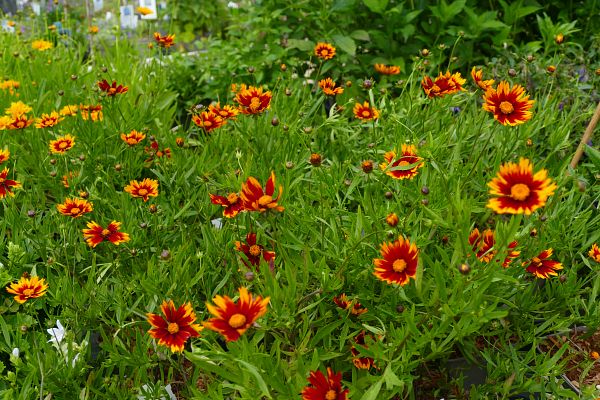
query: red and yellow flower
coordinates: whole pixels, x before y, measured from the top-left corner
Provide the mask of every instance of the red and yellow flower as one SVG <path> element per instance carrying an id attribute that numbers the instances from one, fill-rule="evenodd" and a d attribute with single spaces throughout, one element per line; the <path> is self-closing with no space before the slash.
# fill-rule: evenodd
<path id="1" fill-rule="evenodd" d="M 557 271 L 563 269 L 562 263 L 550 259 L 553 253 L 553 249 L 551 248 L 543 251 L 537 256 L 532 258 L 530 261 L 523 263 L 523 267 L 527 265 L 526 271 L 534 275 L 539 278 L 547 279 L 551 276 L 557 276 Z"/>
<path id="2" fill-rule="evenodd" d="M 93 207 L 92 203 L 87 201 L 88 200 L 73 198 L 67 198 L 63 204 L 57 204 L 57 208 L 59 212 L 63 215 L 72 217 L 77 218 L 82 216 L 93 211 Z"/>
<path id="3" fill-rule="evenodd" d="M 304 388 L 301 393 L 302 397 L 302 400 L 347 400 L 348 389 L 344 389 L 341 384 L 342 376 L 341 372 L 335 373 L 328 366 L 327 371 L 327 377 L 320 371 L 311 371 L 309 378 L 308 376 L 309 385 Z"/>
<path id="4" fill-rule="evenodd" d="M 249 177 L 246 182 L 242 186 L 241 195 L 240 195 L 243 205 L 244 210 L 253 211 L 264 212 L 268 210 L 273 210 L 281 212 L 285 209 L 278 204 L 282 194 L 283 189 L 281 184 L 278 189 L 278 195 L 275 199 L 273 196 L 276 182 L 273 170 L 266 184 L 264 191 L 260 183 L 253 177 Z"/>
<path id="5" fill-rule="evenodd" d="M 360 350 L 356 347 L 361 348 L 368 349 L 368 346 L 365 341 L 366 333 L 363 329 L 354 339 L 354 344 L 351 348 L 351 352 L 353 356 L 352 362 L 356 368 L 368 370 L 372 367 L 376 368 L 373 357 L 360 357 Z M 373 335 L 368 335 L 369 339 L 373 339 Z"/>
<path id="6" fill-rule="evenodd" d="M 62 116 L 73 116 L 77 115 L 77 112 L 79 108 L 79 106 L 75 105 L 66 105 L 60 110 L 59 114 Z"/>
<path id="7" fill-rule="evenodd" d="M 426 95 L 431 98 L 440 97 L 447 95 L 456 93 L 465 90 L 462 86 L 466 81 L 459 72 L 452 74 L 448 71 L 444 74 L 440 73 L 433 81 L 429 76 L 425 76 L 421 82 L 422 87 Z"/>
<path id="8" fill-rule="evenodd" d="M 599 263 L 600 263 L 600 250 L 597 244 L 595 242 L 588 253 L 588 254 L 593 260 Z"/>
<path id="9" fill-rule="evenodd" d="M 383 75 L 396 75 L 400 73 L 400 67 L 396 66 L 388 66 L 384 64 L 375 64 L 374 68 L 375 68 L 376 72 L 377 72 Z"/>
<path id="10" fill-rule="evenodd" d="M 474 66 L 471 71 L 471 76 L 472 78 L 479 88 L 481 88 L 484 92 L 493 87 L 495 80 L 492 79 L 488 80 L 484 80 L 483 77 L 483 71 L 482 69 L 478 69 Z"/>
<path id="11" fill-rule="evenodd" d="M 363 307 L 359 301 L 349 300 L 345 293 L 342 294 L 333 298 L 334 303 L 339 307 L 345 310 L 350 310 L 350 313 L 357 316 L 365 313 L 369 310 Z"/>
<path id="12" fill-rule="evenodd" d="M 32 110 L 32 108 L 21 101 L 17 101 L 19 102 L 11 102 L 11 105 L 7 108 L 5 110 L 5 114 L 9 115 L 14 118 L 16 118 L 24 115 L 28 113 Z"/>
<path id="13" fill-rule="evenodd" d="M 0 149 L 0 165 L 9 160 L 10 155 L 10 151 L 7 149 Z"/>
<path id="14" fill-rule="evenodd" d="M 487 206 L 499 214 L 522 214 L 529 215 L 539 208 L 545 205 L 548 197 L 552 195 L 557 187 L 547 175 L 547 170 L 543 169 L 533 174 L 533 167 L 529 159 L 521 158 L 518 164 L 510 162 L 502 165 L 497 175 L 488 185 L 490 189 L 489 193 L 497 197 L 492 198 L 488 201 Z"/>
<path id="15" fill-rule="evenodd" d="M 330 44 L 328 43 L 320 42 L 315 46 L 314 50 L 314 54 L 319 58 L 326 60 L 332 59 L 335 56 L 336 52 L 336 48 Z"/>
<path id="16" fill-rule="evenodd" d="M 194 114 L 192 117 L 192 121 L 198 126 L 203 129 L 207 133 L 222 126 L 226 124 L 227 121 L 217 114 L 211 111 L 204 111 L 198 114 Z"/>
<path id="17" fill-rule="evenodd" d="M 146 135 L 142 133 L 135 130 L 131 130 L 128 134 L 122 133 L 121 133 L 120 137 L 126 144 L 130 146 L 134 146 L 138 144 L 144 139 L 145 139 Z"/>
<path id="18" fill-rule="evenodd" d="M 10 122 L 8 126 L 9 131 L 10 130 L 16 130 L 23 129 L 28 127 L 34 122 L 33 119 L 29 119 L 29 117 L 25 114 L 23 114 L 23 115 L 15 117 Z"/>
<path id="19" fill-rule="evenodd" d="M 118 86 L 116 81 L 114 81 L 110 85 L 106 79 L 103 80 L 98 82 L 97 83 L 99 89 L 106 93 L 107 96 L 111 97 L 128 92 L 128 87 L 120 84 Z"/>
<path id="20" fill-rule="evenodd" d="M 487 263 L 491 262 L 499 251 L 494 248 L 495 244 L 495 232 L 490 229 L 485 230 L 482 235 L 476 227 L 470 234 L 468 240 L 473 249 L 476 253 L 476 257 L 481 261 Z M 513 250 L 519 245 L 516 241 L 513 241 L 508 244 L 508 252 L 506 257 L 502 264 L 505 269 L 510 265 L 511 261 L 520 255 L 520 251 Z"/>
<path id="21" fill-rule="evenodd" d="M 529 99 L 529 95 L 526 95 L 524 88 L 517 84 L 511 88 L 508 82 L 502 80 L 496 89 L 490 88 L 486 91 L 483 97 L 484 100 L 483 109 L 493 114 L 495 119 L 503 125 L 508 125 L 513 126 L 521 124 L 531 119 L 532 115 L 531 109 L 535 101 Z"/>
<path id="22" fill-rule="evenodd" d="M 116 245 L 130 241 L 130 236 L 126 233 L 119 231 L 121 223 L 113 220 L 106 228 L 104 228 L 94 221 L 92 221 L 87 223 L 87 229 L 83 229 L 84 238 L 89 246 L 93 248 L 97 246 L 100 243 L 106 240 Z"/>
<path id="23" fill-rule="evenodd" d="M 238 241 L 235 242 L 235 246 L 236 250 L 242 252 L 246 257 L 248 261 L 251 265 L 256 267 L 260 265 L 261 255 L 265 262 L 269 263 L 274 259 L 276 255 L 274 251 L 269 251 L 264 249 L 264 246 L 257 244 L 256 233 L 248 233 L 246 236 L 246 241 L 245 243 Z M 248 263 L 243 258 L 242 260 L 244 264 L 249 267 Z"/>
<path id="24" fill-rule="evenodd" d="M 18 282 L 10 284 L 6 289 L 8 293 L 15 295 L 14 298 L 18 303 L 23 304 L 29 299 L 38 298 L 46 294 L 49 285 L 46 283 L 44 278 L 40 278 L 36 276 L 30 276 L 25 275 L 20 278 Z"/>
<path id="25" fill-rule="evenodd" d="M 409 283 L 410 278 L 414 279 L 417 271 L 418 263 L 418 250 L 415 244 L 404 238 L 401 237 L 392 243 L 384 242 L 381 246 L 381 254 L 384 259 L 373 259 L 375 267 L 374 275 L 380 280 L 392 284 L 398 284 L 403 286 Z"/>
<path id="26" fill-rule="evenodd" d="M 319 82 L 319 86 L 323 91 L 325 95 L 330 96 L 335 96 L 339 94 L 342 94 L 344 90 L 342 87 L 336 87 L 336 85 L 334 81 L 330 78 L 325 78 L 327 79 L 321 80 Z"/>
<path id="27" fill-rule="evenodd" d="M 209 111 L 219 116 L 225 120 L 230 119 L 234 119 L 239 113 L 238 109 L 234 107 L 229 105 L 225 105 L 221 107 L 219 102 L 209 105 Z"/>
<path id="28" fill-rule="evenodd" d="M 7 179 L 8 174 L 9 170 L 8 168 L 4 168 L 0 173 L 0 199 L 4 199 L 7 194 L 12 197 L 14 196 L 13 189 L 21 187 L 21 183 L 15 180 Z"/>
<path id="29" fill-rule="evenodd" d="M 203 322 L 205 328 L 218 332 L 225 337 L 226 341 L 237 341 L 241 335 L 245 333 L 247 329 L 253 325 L 256 320 L 264 315 L 267 311 L 267 306 L 270 300 L 270 296 L 264 299 L 260 296 L 252 296 L 245 287 L 239 287 L 239 298 L 237 302 L 233 302 L 228 296 L 222 296 L 218 295 L 213 298 L 214 305 L 207 303 L 206 305 L 209 313 L 215 317 Z"/>
<path id="30" fill-rule="evenodd" d="M 353 109 L 353 113 L 355 117 L 364 121 L 375 120 L 379 118 L 379 110 L 369 105 L 369 102 L 366 101 L 362 104 L 356 103 Z"/>
<path id="31" fill-rule="evenodd" d="M 159 47 L 168 48 L 174 45 L 175 34 L 168 34 L 164 36 L 161 36 L 160 33 L 156 32 L 154 34 L 154 38 Z"/>
<path id="32" fill-rule="evenodd" d="M 53 111 L 49 114 L 42 114 L 41 118 L 36 119 L 36 128 L 43 128 L 52 127 L 56 125 L 61 121 L 64 119 L 55 111 Z"/>
<path id="33" fill-rule="evenodd" d="M 195 324 L 196 319 L 196 315 L 190 303 L 185 303 L 176 309 L 172 300 L 164 301 L 161 305 L 161 311 L 163 316 L 151 313 L 147 313 L 147 321 L 152 327 L 148 332 L 150 336 L 158 340 L 158 345 L 169 347 L 172 352 L 182 352 L 188 339 L 199 336 L 199 332 L 203 329 L 199 324 Z"/>
<path id="34" fill-rule="evenodd" d="M 71 183 L 80 175 L 77 171 L 68 171 L 61 179 L 62 183 L 65 188 L 69 188 Z"/>
<path id="35" fill-rule="evenodd" d="M 69 134 L 61 137 L 59 137 L 55 140 L 50 141 L 49 145 L 50 151 L 54 154 L 64 154 L 74 146 L 75 142 L 75 138 Z"/>
<path id="36" fill-rule="evenodd" d="M 95 122 L 98 121 L 102 121 L 103 119 L 102 105 L 80 105 L 79 108 L 83 120 L 87 120 L 90 119 Z"/>
<path id="37" fill-rule="evenodd" d="M 150 146 L 146 146 L 143 151 L 149 155 L 145 162 L 148 163 L 154 162 L 156 158 L 164 158 L 162 157 L 171 158 L 171 148 L 163 148 L 161 149 L 157 141 L 153 139 Z"/>
<path id="38" fill-rule="evenodd" d="M 380 168 L 389 176 L 395 179 L 413 179 L 418 173 L 418 169 L 424 166 L 423 158 L 419 157 L 416 152 L 416 147 L 413 145 L 402 144 L 400 157 L 398 159 L 395 150 L 387 152 L 384 155 L 385 162 L 380 163 Z"/>
<path id="39" fill-rule="evenodd" d="M 239 104 L 239 111 L 245 114 L 260 114 L 270 107 L 270 102 L 272 98 L 272 93 L 269 91 L 264 92 L 262 87 L 249 86 L 248 88 L 244 88 L 237 92 L 234 100 Z"/>
<path id="40" fill-rule="evenodd" d="M 150 197 L 158 197 L 158 188 L 159 184 L 157 180 L 146 178 L 139 182 L 136 180 L 131 180 L 129 184 L 124 189 L 125 192 L 129 193 L 132 197 L 137 198 L 142 198 L 144 202 L 148 201 Z"/>
<path id="41" fill-rule="evenodd" d="M 223 215 L 228 218 L 232 218 L 236 216 L 239 212 L 243 210 L 243 205 L 238 193 L 231 193 L 226 197 L 220 196 L 212 194 L 209 194 L 212 204 L 224 206 Z"/>

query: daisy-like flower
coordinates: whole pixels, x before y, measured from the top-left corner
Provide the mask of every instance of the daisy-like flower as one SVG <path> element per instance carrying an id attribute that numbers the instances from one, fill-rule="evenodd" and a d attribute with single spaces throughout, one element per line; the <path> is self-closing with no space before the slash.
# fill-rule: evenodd
<path id="1" fill-rule="evenodd" d="M 11 106 L 5 109 L 5 114 L 9 115 L 14 118 L 16 118 L 24 115 L 28 113 L 32 110 L 32 108 L 21 101 L 17 101 L 19 102 L 11 102 Z"/>
<path id="2" fill-rule="evenodd" d="M 539 208 L 545 205 L 548 197 L 552 195 L 557 187 L 547 175 L 547 170 L 543 169 L 533 174 L 533 167 L 529 159 L 521 158 L 518 164 L 509 162 L 502 165 L 497 175 L 488 185 L 490 189 L 489 193 L 497 197 L 491 198 L 488 202 L 486 206 L 499 214 L 522 214 L 529 215 Z"/>
<path id="3" fill-rule="evenodd" d="M 52 48 L 53 46 L 54 45 L 50 42 L 45 40 L 35 40 L 34 42 L 33 40 L 31 47 L 36 50 L 40 51 L 44 51 Z"/>
<path id="4" fill-rule="evenodd" d="M 599 263 L 600 263 L 600 250 L 597 244 L 595 242 L 588 253 L 588 254 L 593 260 Z"/>
<path id="5" fill-rule="evenodd" d="M 23 304 L 29 299 L 38 298 L 46 294 L 48 286 L 44 278 L 40 278 L 36 276 L 32 276 L 30 277 L 25 275 L 20 278 L 18 282 L 10 284 L 6 289 L 8 293 L 15 295 L 14 298 L 18 303 Z"/>
<path id="6" fill-rule="evenodd" d="M 234 99 L 239 105 L 239 111 L 245 114 L 260 114 L 270 107 L 270 102 L 272 98 L 272 93 L 269 91 L 264 92 L 262 87 L 249 86 L 248 88 L 238 91 Z"/>
<path id="7" fill-rule="evenodd" d="M 260 265 L 261 256 L 268 263 L 275 258 L 275 252 L 266 250 L 265 250 L 263 245 L 257 245 L 256 233 L 248 233 L 246 237 L 246 243 L 238 241 L 235 242 L 235 246 L 236 250 L 244 253 L 246 257 L 250 264 L 256 267 Z M 249 266 L 246 260 L 242 259 L 245 265 L 249 267 Z"/>
<path id="8" fill-rule="evenodd" d="M 355 346 L 354 344 L 351 348 L 351 352 L 353 356 L 352 362 L 356 368 L 369 370 L 372 367 L 376 367 L 374 361 L 373 357 L 360 357 L 360 351 L 357 347 L 361 348 L 368 349 L 368 347 L 365 341 L 366 334 L 363 329 L 354 339 Z M 373 339 L 372 334 L 367 336 Z"/>
<path id="9" fill-rule="evenodd" d="M 8 126 L 9 131 L 10 130 L 16 130 L 23 129 L 28 127 L 33 123 L 33 119 L 29 119 L 29 117 L 25 114 L 22 115 L 17 117 L 14 117 L 10 122 Z"/>
<path id="10" fill-rule="evenodd" d="M 102 105 L 80 105 L 79 108 L 83 120 L 87 120 L 90 119 L 95 122 L 103 120 Z"/>
<path id="11" fill-rule="evenodd" d="M 123 94 L 127 92 L 129 87 L 121 85 L 120 84 L 118 86 L 116 81 L 114 81 L 110 85 L 106 79 L 103 80 L 98 82 L 97 83 L 99 89 L 106 93 L 106 95 L 110 97 L 115 96 L 118 94 Z"/>
<path id="12" fill-rule="evenodd" d="M 471 71 L 471 76 L 473 80 L 484 92 L 493 87 L 495 80 L 492 79 L 488 80 L 484 80 L 483 77 L 483 71 L 482 69 L 478 69 L 474 66 Z"/>
<path id="13" fill-rule="evenodd" d="M 205 328 L 218 332 L 225 337 L 226 341 L 237 341 L 242 334 L 259 318 L 263 316 L 266 312 L 270 297 L 264 299 L 260 296 L 252 296 L 245 287 L 239 287 L 239 298 L 237 302 L 233 302 L 228 296 L 222 296 L 218 295 L 213 298 L 214 305 L 206 304 L 208 311 L 215 317 L 203 322 Z"/>
<path id="14" fill-rule="evenodd" d="M 266 184 L 264 192 L 260 183 L 253 177 L 249 177 L 246 182 L 242 186 L 241 195 L 240 195 L 243 205 L 244 210 L 251 211 L 256 211 L 263 212 L 269 210 L 273 210 L 281 212 L 285 209 L 277 203 L 281 197 L 283 189 L 281 185 L 279 186 L 277 198 L 273 198 L 276 182 L 273 170 Z"/>
<path id="15" fill-rule="evenodd" d="M 82 230 L 85 239 L 88 245 L 93 248 L 105 240 L 117 245 L 124 243 L 130 240 L 130 237 L 127 233 L 119 232 L 121 222 L 113 221 L 105 228 L 104 228 L 94 221 L 86 223 L 88 228 Z"/>
<path id="16" fill-rule="evenodd" d="M 59 137 L 55 140 L 50 141 L 49 145 L 50 151 L 54 154 L 64 154 L 74 146 L 75 142 L 75 138 L 69 134 L 61 137 Z"/>
<path id="17" fill-rule="evenodd" d="M 203 111 L 202 113 L 196 114 L 192 116 L 192 120 L 195 124 L 201 128 L 207 133 L 222 126 L 226 124 L 227 121 L 217 114 L 211 111 Z"/>
<path id="18" fill-rule="evenodd" d="M 400 73 L 400 67 L 396 66 L 389 66 L 382 64 L 375 64 L 374 68 L 375 68 L 376 72 L 377 72 L 383 75 L 396 75 Z"/>
<path id="19" fill-rule="evenodd" d="M 327 371 L 327 377 L 320 371 L 311 371 L 309 378 L 308 376 L 309 385 L 302 390 L 302 400 L 347 400 L 348 389 L 344 389 L 341 384 L 342 376 L 342 372 L 334 373 L 328 366 Z"/>
<path id="20" fill-rule="evenodd" d="M 136 11 L 140 14 L 144 16 L 150 15 L 154 13 L 153 10 L 147 7 L 144 7 L 140 6 L 136 8 Z"/>
<path id="21" fill-rule="evenodd" d="M 0 165 L 7 161 L 9 161 L 8 160 L 10 156 L 10 151 L 7 149 L 0 149 Z"/>
<path id="22" fill-rule="evenodd" d="M 243 210 L 243 205 L 238 193 L 231 193 L 226 197 L 220 196 L 212 194 L 209 194 L 211 203 L 216 205 L 220 205 L 224 208 L 223 212 L 223 216 L 228 218 L 232 218 L 236 216 L 239 212 Z"/>
<path id="23" fill-rule="evenodd" d="M 555 276 L 557 275 L 557 271 L 563 269 L 563 265 L 559 261 L 549 260 L 553 252 L 552 248 L 543 251 L 537 256 L 532 258 L 530 261 L 523 263 L 523 267 L 527 265 L 526 271 L 534 275 L 539 278 L 546 279 L 553 275 Z"/>
<path id="24" fill-rule="evenodd" d="M 513 126 L 521 124 L 531 119 L 532 115 L 531 109 L 535 101 L 529 99 L 529 95 L 526 95 L 524 88 L 517 84 L 511 88 L 508 82 L 502 80 L 496 89 L 490 88 L 486 91 L 483 97 L 484 100 L 483 109 L 493 114 L 495 119 L 503 125 L 508 125 Z"/>
<path id="25" fill-rule="evenodd" d="M 168 48 L 174 45 L 175 34 L 168 34 L 164 36 L 161 36 L 160 33 L 156 32 L 154 34 L 154 38 L 156 42 L 159 47 Z"/>
<path id="26" fill-rule="evenodd" d="M 144 139 L 145 139 L 146 135 L 142 133 L 135 130 L 132 130 L 129 134 L 121 133 L 120 137 L 126 144 L 130 146 L 134 146 L 138 144 Z"/>
<path id="27" fill-rule="evenodd" d="M 446 95 L 453 94 L 465 90 L 462 86 L 466 81 L 459 72 L 452 74 L 448 71 L 444 74 L 440 73 L 434 80 L 427 76 L 424 77 L 421 83 L 423 89 L 427 96 L 431 98 L 438 97 L 442 97 Z"/>
<path id="28" fill-rule="evenodd" d="M 59 112 L 59 114 L 62 116 L 73 116 L 77 115 L 77 112 L 79 108 L 77 105 L 65 105 Z"/>
<path id="29" fill-rule="evenodd" d="M 414 243 L 410 243 L 408 239 L 401 237 L 392 243 L 382 243 L 380 252 L 384 259 L 373 259 L 375 267 L 374 274 L 379 280 L 392 284 L 398 284 L 403 286 L 409 283 L 410 278 L 414 279 L 417 271 L 418 261 L 418 249 Z"/>
<path id="30" fill-rule="evenodd" d="M 325 95 L 330 96 L 335 96 L 339 94 L 342 94 L 344 90 L 342 87 L 336 87 L 336 85 L 334 81 L 330 78 L 329 78 L 324 79 L 319 81 L 319 86 L 323 91 Z"/>
<path id="31" fill-rule="evenodd" d="M 43 113 L 41 117 L 41 118 L 36 119 L 36 128 L 43 128 L 52 127 L 56 125 L 61 121 L 63 120 L 56 111 L 53 111 L 49 114 L 47 114 Z"/>
<path id="32" fill-rule="evenodd" d="M 217 115 L 226 120 L 229 119 L 234 119 L 239 113 L 238 109 L 234 107 L 229 105 L 225 105 L 221 107 L 219 102 L 209 105 L 209 111 Z"/>
<path id="33" fill-rule="evenodd" d="M 88 202 L 87 200 L 74 198 L 67 198 L 63 204 L 57 204 L 57 208 L 59 212 L 63 215 L 68 216 L 75 218 L 80 217 L 87 213 L 93 212 L 93 207 L 92 203 Z"/>
<path id="34" fill-rule="evenodd" d="M 0 173 L 0 199 L 4 199 L 7 194 L 12 197 L 14 196 L 13 189 L 21 187 L 21 183 L 15 180 L 7 179 L 8 174 L 9 170 L 8 168 L 4 168 Z"/>
<path id="35" fill-rule="evenodd" d="M 413 145 L 402 144 L 400 157 L 398 159 L 395 150 L 387 152 L 384 155 L 385 162 L 380 163 L 380 168 L 389 176 L 395 179 L 413 179 L 418 173 L 418 169 L 424 166 L 423 158 L 419 157 L 416 152 L 416 147 Z"/>
<path id="36" fill-rule="evenodd" d="M 153 179 L 146 178 L 139 182 L 136 180 L 131 180 L 129 184 L 124 189 L 125 192 L 129 193 L 132 197 L 137 198 L 142 198 L 144 202 L 148 201 L 150 197 L 158 197 L 158 181 Z"/>
<path id="37" fill-rule="evenodd" d="M 176 309 L 172 300 L 164 301 L 161 305 L 161 309 L 163 316 L 151 313 L 147 313 L 147 321 L 152 327 L 148 332 L 150 336 L 158 340 L 158 345 L 169 347 L 172 352 L 182 352 L 188 339 L 199 336 L 199 332 L 203 329 L 199 324 L 195 324 L 196 319 L 196 315 L 190 303 L 185 303 Z"/>
<path id="38" fill-rule="evenodd" d="M 333 58 L 335 56 L 336 52 L 336 48 L 331 45 L 332 44 L 322 42 L 318 42 L 314 49 L 314 54 L 319 58 L 324 60 L 328 60 Z"/>
<path id="39" fill-rule="evenodd" d="M 364 121 L 375 120 L 379 118 L 379 111 L 375 108 L 370 106 L 366 100 L 363 104 L 356 103 L 353 109 L 353 113 L 355 117 Z"/>
<path id="40" fill-rule="evenodd" d="M 334 303 L 340 308 L 346 310 L 350 310 L 350 313 L 357 316 L 365 313 L 369 310 L 363 307 L 359 301 L 349 300 L 345 293 L 342 294 L 333 298 Z"/>
<path id="41" fill-rule="evenodd" d="M 88 30 L 88 34 L 89 33 L 93 35 L 97 34 L 99 31 L 99 27 L 94 25 L 93 26 L 89 26 Z"/>
<path id="42" fill-rule="evenodd" d="M 482 235 L 476 227 L 470 234 L 468 240 L 473 249 L 476 253 L 476 257 L 481 261 L 487 263 L 491 262 L 498 252 L 494 247 L 495 243 L 495 232 L 490 229 L 485 230 Z M 511 261 L 520 255 L 520 251 L 513 250 L 519 245 L 515 240 L 508 244 L 508 252 L 506 257 L 502 264 L 505 269 L 510 265 Z"/>

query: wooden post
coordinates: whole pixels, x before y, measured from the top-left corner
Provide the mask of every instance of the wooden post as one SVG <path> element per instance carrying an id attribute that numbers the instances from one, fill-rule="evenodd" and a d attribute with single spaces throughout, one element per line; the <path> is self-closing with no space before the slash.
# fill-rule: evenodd
<path id="1" fill-rule="evenodd" d="M 575 154 L 572 159 L 570 164 L 571 168 L 575 169 L 579 161 L 583 154 L 585 147 L 587 143 L 591 138 L 594 130 L 600 119 L 600 103 L 599 103 L 593 115 L 591 120 L 586 129 L 583 135 L 580 143 L 577 149 Z"/>

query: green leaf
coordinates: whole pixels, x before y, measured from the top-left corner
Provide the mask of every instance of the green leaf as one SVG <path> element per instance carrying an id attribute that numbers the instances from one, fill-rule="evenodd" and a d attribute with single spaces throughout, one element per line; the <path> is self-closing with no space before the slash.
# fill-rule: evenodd
<path id="1" fill-rule="evenodd" d="M 382 379 L 368 389 L 361 398 L 360 400 L 376 400 L 378 397 L 383 381 L 383 379 Z"/>
<path id="2" fill-rule="evenodd" d="M 332 37 L 334 41 L 334 42 L 340 49 L 349 54 L 353 56 L 355 55 L 356 49 L 356 45 L 354 40 L 348 36 L 340 35 L 333 35 Z"/>
<path id="3" fill-rule="evenodd" d="M 368 32 L 364 30 L 356 30 L 350 34 L 351 37 L 357 40 L 366 41 L 370 41 L 370 37 Z"/>
<path id="4" fill-rule="evenodd" d="M 270 394 L 266 383 L 261 375 L 254 365 L 242 360 L 238 359 L 236 361 L 241 365 L 256 378 L 259 387 L 261 391 L 261 395 L 263 395 L 270 399 L 272 398 Z"/>
<path id="5" fill-rule="evenodd" d="M 288 47 L 291 48 L 296 48 L 303 51 L 310 51 L 314 48 L 315 44 L 311 41 L 306 40 L 290 39 L 288 41 Z"/>
<path id="6" fill-rule="evenodd" d="M 390 0 L 363 0 L 364 4 L 373 12 L 382 14 L 381 13 L 387 8 L 388 2 Z"/>
<path id="7" fill-rule="evenodd" d="M 600 151 L 586 144 L 585 148 L 585 152 L 592 162 L 596 167 L 596 168 L 600 169 Z"/>

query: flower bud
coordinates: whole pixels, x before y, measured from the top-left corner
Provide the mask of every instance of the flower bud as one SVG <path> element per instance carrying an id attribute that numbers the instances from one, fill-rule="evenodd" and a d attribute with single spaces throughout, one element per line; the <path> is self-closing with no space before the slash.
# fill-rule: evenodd
<path id="1" fill-rule="evenodd" d="M 371 173 L 373 169 L 373 162 L 370 160 L 366 160 L 362 162 L 361 166 L 364 173 Z"/>
<path id="2" fill-rule="evenodd" d="M 280 122 L 278 118 L 274 117 L 271 121 L 271 125 L 275 127 L 279 125 Z"/>
<path id="3" fill-rule="evenodd" d="M 391 199 L 393 197 L 393 193 L 391 191 L 387 191 L 385 194 L 386 199 Z"/>
<path id="4" fill-rule="evenodd" d="M 317 153 L 312 153 L 314 154 L 311 154 L 309 161 L 311 165 L 315 166 L 313 167 L 318 167 L 321 165 L 322 161 L 322 157 L 321 155 Z"/>
<path id="5" fill-rule="evenodd" d="M 391 227 L 396 227 L 398 224 L 399 220 L 398 216 L 394 213 L 391 213 L 387 215 L 386 219 L 386 223 Z"/>
<path id="6" fill-rule="evenodd" d="M 471 270 L 470 266 L 466 263 L 462 263 L 458 268 L 460 273 L 464 275 L 465 275 L 469 274 Z"/>
<path id="7" fill-rule="evenodd" d="M 421 193 L 424 195 L 428 195 L 430 192 L 429 188 L 427 186 L 423 186 L 421 189 Z"/>
<path id="8" fill-rule="evenodd" d="M 294 167 L 294 163 L 290 161 L 287 161 L 285 165 L 286 169 L 292 169 Z"/>

